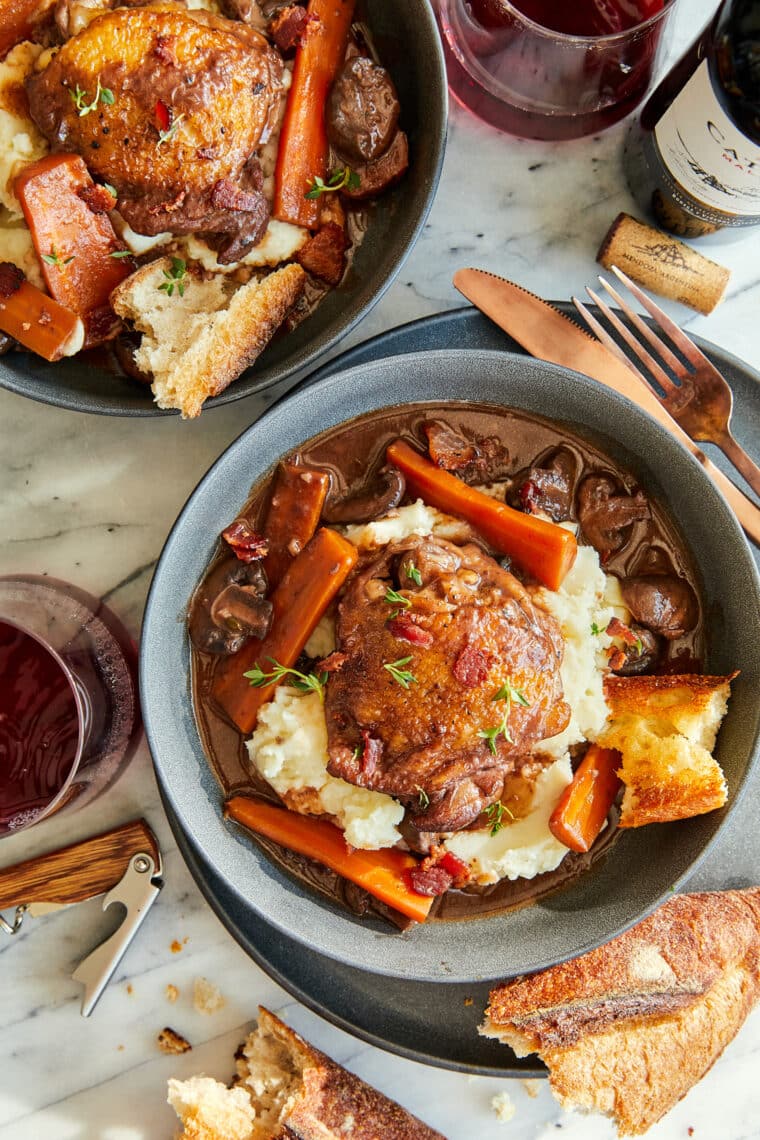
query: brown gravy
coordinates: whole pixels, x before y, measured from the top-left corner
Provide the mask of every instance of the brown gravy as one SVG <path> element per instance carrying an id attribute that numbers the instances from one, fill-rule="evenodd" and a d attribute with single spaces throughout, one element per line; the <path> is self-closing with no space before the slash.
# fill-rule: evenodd
<path id="1" fill-rule="evenodd" d="M 591 442 L 573 430 L 539 417 L 486 405 L 451 404 L 416 404 L 374 412 L 329 430 L 306 442 L 298 451 L 304 462 L 330 471 L 338 494 L 366 482 L 368 473 L 381 466 L 386 445 L 399 436 L 421 444 L 423 421 L 441 419 L 455 430 L 474 437 L 496 436 L 510 450 L 510 473 L 517 474 L 560 444 L 572 451 L 578 463 L 578 481 L 589 473 L 610 473 L 630 492 L 638 486 L 634 476 Z M 454 921 L 481 917 L 526 906 L 568 884 L 608 851 L 617 837 L 614 808 L 608 826 L 589 854 L 570 853 L 556 870 L 526 880 L 503 880 L 494 886 L 451 890 L 435 901 L 428 921 Z M 251 771 L 243 736 L 218 711 L 209 697 L 216 658 L 192 648 L 192 691 L 195 714 L 204 749 L 226 797 L 234 793 L 256 794 L 279 804 L 279 798 L 261 777 Z M 699 599 L 700 591 L 693 560 L 662 505 L 650 499 L 651 518 L 634 524 L 629 542 L 606 560 L 605 571 L 620 577 L 667 570 L 686 579 Z M 369 896 L 326 869 L 265 840 L 257 840 L 274 862 L 311 888 L 359 914 L 380 910 Z M 700 603 L 699 622 L 688 635 L 668 643 L 659 672 L 699 671 L 705 654 L 704 620 Z M 272 478 L 271 471 L 255 485 L 242 513 L 255 527 L 261 523 Z M 220 546 L 205 579 L 234 558 Z M 220 530 L 232 520 L 220 517 Z"/>

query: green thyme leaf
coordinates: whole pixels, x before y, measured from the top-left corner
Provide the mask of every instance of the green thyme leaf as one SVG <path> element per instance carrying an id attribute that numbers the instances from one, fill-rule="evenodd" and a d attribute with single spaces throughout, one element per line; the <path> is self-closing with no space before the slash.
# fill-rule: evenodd
<path id="1" fill-rule="evenodd" d="M 419 806 L 422 810 L 426 810 L 430 804 L 430 800 L 426 791 L 419 785 L 415 785 L 415 787 L 418 792 L 418 796 Z"/>
<path id="2" fill-rule="evenodd" d="M 129 257 L 133 256 L 132 251 L 128 249 L 118 250 L 112 251 L 108 256 L 115 259 L 120 259 Z"/>
<path id="3" fill-rule="evenodd" d="M 592 622 L 591 627 L 591 634 L 594 636 L 598 636 L 603 632 L 596 622 Z"/>
<path id="4" fill-rule="evenodd" d="M 274 658 L 268 657 L 267 660 L 274 666 L 270 672 L 264 672 L 258 663 L 250 670 L 243 674 L 253 687 L 267 687 L 287 677 L 289 685 L 302 692 L 314 691 L 319 695 L 320 700 L 324 701 L 324 687 L 328 679 L 328 675 L 325 671 L 317 675 L 313 673 L 305 674 L 295 669 L 286 667 L 277 662 Z"/>
<path id="5" fill-rule="evenodd" d="M 117 199 L 118 195 L 116 188 L 112 184 L 105 182 L 107 183 L 103 183 L 103 187 L 109 192 L 114 199 Z"/>
<path id="6" fill-rule="evenodd" d="M 91 102 L 87 102 L 87 92 L 77 85 L 74 91 L 68 90 L 73 101 L 79 117 L 84 117 L 96 109 L 100 103 L 107 105 L 114 105 L 115 97 L 112 90 L 101 86 L 100 76 L 98 77 L 95 95 Z"/>
<path id="7" fill-rule="evenodd" d="M 387 603 L 399 606 L 404 609 L 409 609 L 412 605 L 412 601 L 394 589 L 389 587 L 386 592 L 384 599 Z"/>
<path id="8" fill-rule="evenodd" d="M 55 247 L 51 247 L 50 254 L 43 254 L 43 260 L 48 264 L 60 267 L 70 264 L 75 259 L 75 255 L 72 255 L 66 258 L 61 258 L 60 254 L 56 251 Z"/>
<path id="9" fill-rule="evenodd" d="M 407 566 L 406 573 L 407 578 L 413 581 L 418 586 L 422 586 L 422 576 L 418 568 L 412 562 Z"/>
<path id="10" fill-rule="evenodd" d="M 496 739 L 504 727 L 503 723 L 491 728 L 479 730 L 477 735 L 487 741 L 488 747 L 491 753 L 495 755 L 497 751 L 496 744 Z"/>
<path id="11" fill-rule="evenodd" d="M 163 275 L 166 280 L 158 286 L 158 290 L 166 292 L 168 296 L 172 297 L 175 287 L 181 298 L 183 296 L 186 286 L 185 278 L 186 274 L 186 264 L 184 260 L 174 255 L 171 259 L 172 264 L 170 270 L 163 270 Z"/>
<path id="12" fill-rule="evenodd" d="M 305 194 L 306 199 L 318 199 L 322 194 L 336 192 L 344 188 L 353 189 L 358 189 L 360 185 L 360 177 L 347 166 L 335 170 L 330 174 L 326 182 L 319 176 L 315 176 L 311 185 Z"/>
<path id="13" fill-rule="evenodd" d="M 488 806 L 485 813 L 490 825 L 490 836 L 495 836 L 503 828 L 503 817 L 506 811 L 505 806 L 499 800 Z"/>
<path id="14" fill-rule="evenodd" d="M 636 650 L 637 656 L 641 656 L 643 652 L 643 643 L 641 638 L 637 638 L 633 644 L 633 648 Z"/>
<path id="15" fill-rule="evenodd" d="M 399 685 L 405 689 L 409 689 L 412 683 L 417 683 L 417 679 L 412 673 L 402 668 L 412 660 L 411 655 L 390 663 L 385 663 L 383 667 Z"/>
<path id="16" fill-rule="evenodd" d="M 159 130 L 159 135 L 157 145 L 159 147 L 165 143 L 174 139 L 181 124 L 185 118 L 185 114 L 183 113 L 175 117 L 170 126 L 165 130 Z"/>
<path id="17" fill-rule="evenodd" d="M 509 679 L 506 679 L 492 697 L 492 701 L 503 700 L 507 702 L 501 722 L 494 726 L 479 731 L 478 736 L 486 740 L 491 754 L 496 754 L 497 750 L 496 745 L 499 736 L 502 735 L 507 743 L 514 743 L 508 727 L 508 720 L 513 702 L 528 708 L 530 703 L 522 692 L 514 687 Z"/>

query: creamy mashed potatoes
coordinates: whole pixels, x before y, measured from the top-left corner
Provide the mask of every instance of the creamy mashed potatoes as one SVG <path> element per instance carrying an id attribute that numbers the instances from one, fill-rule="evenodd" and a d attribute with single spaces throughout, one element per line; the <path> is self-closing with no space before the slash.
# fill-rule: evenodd
<path id="1" fill-rule="evenodd" d="M 347 842 L 353 847 L 371 849 L 394 846 L 401 838 L 396 826 L 405 814 L 402 806 L 387 795 L 357 787 L 327 773 L 327 732 L 322 702 L 317 692 L 304 693 L 280 684 L 272 701 L 262 707 L 253 737 L 247 742 L 248 753 L 254 766 L 280 796 L 295 810 L 306 806 L 308 814 L 329 814 L 345 832 Z"/>
<path id="2" fill-rule="evenodd" d="M 22 42 L 14 47 L 0 65 L 0 203 L 16 218 L 21 216 L 20 206 L 13 192 L 12 181 L 22 167 L 46 154 L 49 147 L 27 113 L 23 90 L 24 80 L 32 71 L 36 61 L 43 49 L 38 45 L 28 42 Z"/>
<path id="3" fill-rule="evenodd" d="M 609 715 L 602 688 L 611 638 L 604 631 L 612 616 L 629 621 L 617 580 L 605 574 L 593 547 L 579 547 L 577 560 L 557 592 L 535 587 L 535 597 L 559 622 L 566 647 L 561 671 L 565 697 L 573 713 L 565 732 L 540 744 L 534 750 L 555 759 L 537 775 L 527 813 L 513 822 L 504 814 L 501 828 L 492 836 L 490 826 L 458 833 L 445 841 L 446 847 L 470 865 L 475 882 L 489 885 L 503 879 L 529 878 L 556 869 L 569 850 L 549 832 L 548 819 L 573 774 L 568 747 L 597 735 Z M 403 815 L 402 807 L 389 796 L 360 789 L 327 774 L 327 737 L 323 706 L 317 694 L 302 695 L 281 686 L 273 702 L 263 708 L 248 751 L 258 770 L 295 810 L 333 814 L 353 846 L 369 848 L 392 845 L 400 837 L 396 827 Z M 370 523 L 342 528 L 346 538 L 362 550 L 370 550 L 412 535 L 434 534 L 460 542 L 475 537 L 469 525 L 417 501 Z M 335 649 L 335 619 L 325 614 L 306 644 L 306 652 L 313 657 L 324 657 Z M 316 808 L 307 794 L 307 789 L 319 789 Z"/>

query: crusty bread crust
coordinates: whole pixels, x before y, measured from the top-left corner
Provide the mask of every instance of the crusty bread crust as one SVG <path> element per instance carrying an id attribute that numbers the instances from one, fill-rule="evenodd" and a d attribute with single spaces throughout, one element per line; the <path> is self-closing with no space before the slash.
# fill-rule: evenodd
<path id="1" fill-rule="evenodd" d="M 605 682 L 605 698 L 610 709 L 610 720 L 597 738 L 600 745 L 620 751 L 623 760 L 619 772 L 625 788 L 621 809 L 620 827 L 631 827 L 686 818 L 721 808 L 726 802 L 727 790 L 722 771 L 710 753 L 727 707 L 731 681 L 736 674 L 721 677 L 691 675 L 608 677 Z"/>
<path id="2" fill-rule="evenodd" d="M 289 1027 L 265 1008 L 260 1006 L 259 1027 L 278 1038 L 286 1047 L 302 1072 L 302 1084 L 275 1140 L 379 1140 L 445 1140 L 442 1134 L 429 1127 L 380 1092 L 340 1066 L 305 1041 Z"/>
<path id="3" fill-rule="evenodd" d="M 259 280 L 254 279 L 226 296 L 233 283 L 226 279 L 207 283 L 189 270 L 183 296 L 176 287 L 169 298 L 161 288 L 169 279 L 173 263 L 169 257 L 161 257 L 139 269 L 113 291 L 110 299 L 114 310 L 144 335 L 134 359 L 141 368 L 153 374 L 153 391 L 159 407 L 180 410 L 184 419 L 198 416 L 207 397 L 218 395 L 258 357 L 303 291 L 307 275 L 299 265 L 289 264 Z M 209 299 L 208 311 L 198 313 L 197 300 L 199 292 Z"/>
<path id="4" fill-rule="evenodd" d="M 522 1053 L 537 1052 L 549 1067 L 551 1088 L 564 1106 L 594 1109 L 615 1117 L 622 1135 L 640 1135 L 659 1119 L 709 1070 L 760 996 L 760 887 L 743 890 L 676 896 L 642 922 L 612 942 L 578 958 L 528 978 L 511 981 L 493 991 L 481 1033 L 507 1041 Z"/>

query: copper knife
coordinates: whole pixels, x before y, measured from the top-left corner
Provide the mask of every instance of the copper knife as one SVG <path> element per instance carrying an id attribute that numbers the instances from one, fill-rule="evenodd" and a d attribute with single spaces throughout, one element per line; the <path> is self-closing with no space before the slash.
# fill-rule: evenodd
<path id="1" fill-rule="evenodd" d="M 729 504 L 745 531 L 756 543 L 760 543 L 760 509 L 714 464 L 710 461 L 663 407 L 652 392 L 636 379 L 628 367 L 572 320 L 544 300 L 512 282 L 483 270 L 467 268 L 456 271 L 452 283 L 467 299 L 535 357 L 570 368 L 591 377 L 639 406 L 677 438 L 695 457 Z"/>
<path id="2" fill-rule="evenodd" d="M 15 917 L 10 924 L 0 916 L 0 925 L 7 934 L 17 934 L 26 915 L 34 917 L 104 894 L 103 911 L 114 903 L 122 904 L 125 912 L 117 929 L 79 963 L 72 977 L 85 986 L 82 1004 L 82 1015 L 88 1017 L 162 887 L 160 850 L 154 835 L 143 819 L 134 821 L 63 848 L 0 869 L 0 911 L 15 907 Z"/>

